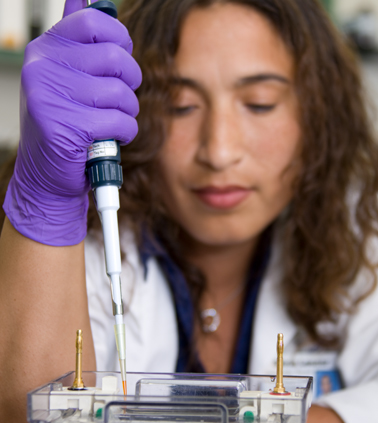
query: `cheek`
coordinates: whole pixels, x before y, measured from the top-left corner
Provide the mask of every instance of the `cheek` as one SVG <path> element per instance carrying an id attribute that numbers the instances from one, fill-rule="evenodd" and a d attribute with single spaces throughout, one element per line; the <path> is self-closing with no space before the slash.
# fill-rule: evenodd
<path id="1" fill-rule="evenodd" d="M 199 137 L 199 131 L 200 123 L 198 119 L 188 118 L 176 119 L 171 122 L 168 129 L 168 134 L 159 155 L 162 172 L 167 176 L 170 174 L 178 174 L 189 167 L 193 161 L 195 155 Z"/>
<path id="2" fill-rule="evenodd" d="M 190 148 L 191 141 L 194 137 L 196 133 L 196 129 L 192 122 L 193 119 L 184 118 L 175 120 L 171 123 L 167 138 L 165 141 L 164 148 L 174 151 L 178 151 L 183 148 L 187 149 Z"/>
<path id="3" fill-rule="evenodd" d="M 297 119 L 292 116 L 288 117 L 283 114 L 271 120 L 262 121 L 254 127 L 253 134 L 254 132 L 253 140 L 250 144 L 250 154 L 260 171 L 260 182 L 269 181 L 272 185 L 273 190 L 277 184 L 290 184 L 297 173 L 300 159 L 301 147 L 301 130 Z"/>
<path id="4" fill-rule="evenodd" d="M 159 183 L 164 202 L 170 210 L 178 201 L 177 196 L 180 195 L 180 190 L 177 189 L 177 186 L 182 184 L 185 180 L 185 176 L 188 172 L 190 168 L 190 158 L 191 156 L 190 145 L 184 137 L 174 136 L 172 132 L 167 138 L 159 154 L 158 167 L 159 165 Z"/>

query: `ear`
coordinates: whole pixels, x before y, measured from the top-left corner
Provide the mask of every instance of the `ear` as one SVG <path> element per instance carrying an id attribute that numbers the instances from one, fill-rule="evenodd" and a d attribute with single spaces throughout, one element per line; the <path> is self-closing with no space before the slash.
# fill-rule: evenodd
<path id="1" fill-rule="evenodd" d="M 85 0 L 66 0 L 63 14 L 63 18 L 73 13 L 86 7 L 87 5 L 87 1 Z"/>

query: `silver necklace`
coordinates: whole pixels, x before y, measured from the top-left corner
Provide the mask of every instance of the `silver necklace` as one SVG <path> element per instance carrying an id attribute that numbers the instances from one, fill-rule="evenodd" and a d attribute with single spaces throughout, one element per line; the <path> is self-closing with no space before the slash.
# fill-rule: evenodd
<path id="1" fill-rule="evenodd" d="M 221 303 L 216 305 L 212 308 L 202 310 L 200 314 L 202 331 L 205 333 L 211 333 L 215 332 L 218 328 L 220 324 L 221 320 L 219 313 L 223 308 L 231 302 L 238 296 L 239 296 L 244 289 L 247 283 L 244 283 L 238 287 L 225 299 Z"/>

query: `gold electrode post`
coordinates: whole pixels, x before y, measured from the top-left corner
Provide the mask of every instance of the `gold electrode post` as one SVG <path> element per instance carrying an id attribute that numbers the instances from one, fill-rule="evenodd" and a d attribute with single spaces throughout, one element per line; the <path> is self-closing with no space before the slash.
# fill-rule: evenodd
<path id="1" fill-rule="evenodd" d="M 285 392 L 285 388 L 283 384 L 283 354 L 284 350 L 283 335 L 282 333 L 279 333 L 277 337 L 277 366 L 276 385 L 273 391 L 274 393 L 279 394 L 284 394 Z"/>
<path id="2" fill-rule="evenodd" d="M 81 390 L 85 389 L 85 386 L 82 377 L 82 345 L 83 341 L 82 336 L 82 330 L 78 329 L 76 333 L 76 360 L 75 379 L 72 386 L 71 386 L 70 390 Z"/>

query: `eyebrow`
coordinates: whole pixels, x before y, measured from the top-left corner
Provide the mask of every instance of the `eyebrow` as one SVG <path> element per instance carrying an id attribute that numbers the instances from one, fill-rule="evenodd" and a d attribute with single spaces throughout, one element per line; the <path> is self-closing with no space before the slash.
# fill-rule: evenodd
<path id="1" fill-rule="evenodd" d="M 237 81 L 235 85 L 236 87 L 240 87 L 251 84 L 255 84 L 259 83 L 273 80 L 274 81 L 280 82 L 284 84 L 290 84 L 290 80 L 285 77 L 278 74 L 270 73 L 261 73 L 263 74 L 258 74 L 244 77 Z"/>
<path id="2" fill-rule="evenodd" d="M 181 86 L 191 88 L 202 93 L 206 92 L 205 91 L 201 84 L 192 79 L 183 77 L 172 77 L 174 78 L 170 78 L 169 83 L 174 86 Z"/>
<path id="3" fill-rule="evenodd" d="M 285 84 L 290 84 L 290 80 L 283 76 L 278 74 L 270 73 L 262 73 L 260 74 L 252 75 L 240 78 L 234 85 L 235 88 L 237 88 L 252 84 L 256 84 L 268 81 L 276 81 Z M 189 78 L 183 77 L 174 77 L 170 79 L 170 84 L 177 86 L 183 86 L 194 89 L 200 92 L 204 92 L 205 91 L 201 84 L 194 80 Z"/>

